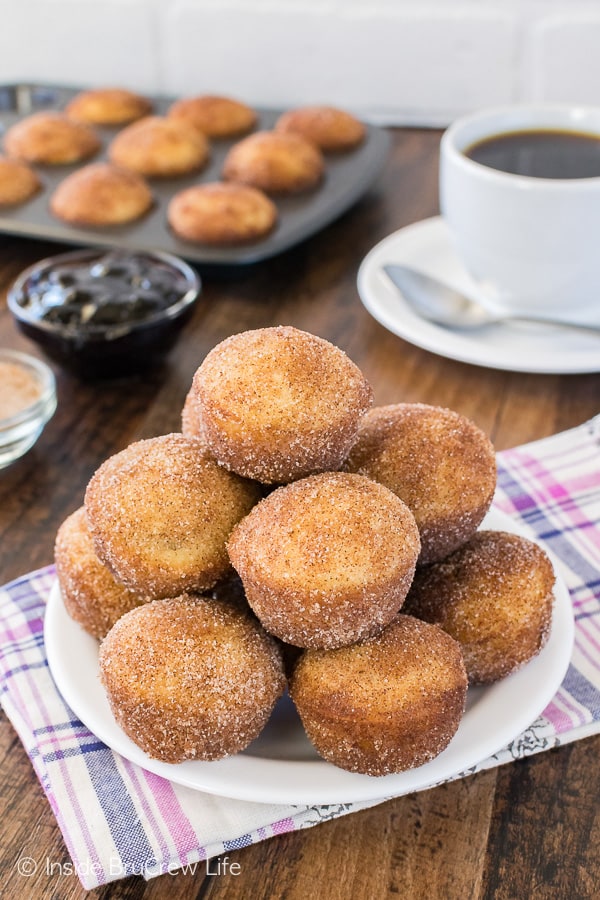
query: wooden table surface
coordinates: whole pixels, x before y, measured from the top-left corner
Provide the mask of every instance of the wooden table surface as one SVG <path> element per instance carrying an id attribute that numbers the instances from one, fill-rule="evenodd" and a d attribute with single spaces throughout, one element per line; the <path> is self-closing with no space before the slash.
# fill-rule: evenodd
<path id="1" fill-rule="evenodd" d="M 447 360 L 407 344 L 378 325 L 361 306 L 356 289 L 357 266 L 371 247 L 391 231 L 437 213 L 438 131 L 394 130 L 391 158 L 376 185 L 349 213 L 301 246 L 228 280 L 207 280 L 193 319 L 162 369 L 127 381 L 84 384 L 56 368 L 59 408 L 36 446 L 22 459 L 0 473 L 0 583 L 51 562 L 54 536 L 62 520 L 81 503 L 88 479 L 104 459 L 136 439 L 179 430 L 179 413 L 194 371 L 211 347 L 234 331 L 287 323 L 338 343 L 362 369 L 374 388 L 376 404 L 413 400 L 448 406 L 470 417 L 489 434 L 499 450 L 574 426 L 600 411 L 600 374 L 562 376 L 507 373 Z M 600 795 L 600 736 L 424 792 L 402 797 L 304 831 L 283 835 L 228 855 L 240 865 L 240 874 L 209 875 L 203 865 L 192 874 L 165 875 L 148 883 L 136 877 L 90 892 L 91 897 L 234 900 L 372 898 L 391 896 L 411 898 L 597 898 L 600 876 L 598 799 Z M 27 757 L 9 721 L 0 719 L 0 897 L 76 899 L 87 895 L 76 878 L 61 867 L 68 859 L 63 840 Z M 4 303 L 5 289 L 25 266 L 62 248 L 32 240 L 0 239 L 0 345 L 37 353 L 36 348 L 18 333 Z M 49 877 L 41 863 L 36 875 L 26 880 L 15 868 L 20 856 L 58 863 Z"/>

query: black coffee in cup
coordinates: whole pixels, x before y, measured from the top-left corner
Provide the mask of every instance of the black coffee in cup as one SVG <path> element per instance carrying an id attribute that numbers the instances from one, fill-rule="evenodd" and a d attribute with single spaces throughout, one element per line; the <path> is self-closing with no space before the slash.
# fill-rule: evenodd
<path id="1" fill-rule="evenodd" d="M 508 173 L 548 179 L 574 179 L 600 177 L 600 135 L 567 130 L 533 129 L 508 132 L 491 136 L 472 144 L 463 151 L 469 159 L 491 168 Z"/>
<path id="2" fill-rule="evenodd" d="M 478 111 L 458 119 L 443 133 L 440 156 L 440 208 L 457 254 L 471 276 L 493 294 L 496 306 L 513 315 L 569 319 L 584 324 L 600 324 L 600 255 L 597 248 L 600 231 L 600 107 L 520 104 Z"/>

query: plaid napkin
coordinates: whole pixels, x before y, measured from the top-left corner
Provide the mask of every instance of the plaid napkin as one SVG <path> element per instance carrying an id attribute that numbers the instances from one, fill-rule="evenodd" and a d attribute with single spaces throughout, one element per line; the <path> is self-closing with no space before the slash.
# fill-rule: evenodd
<path id="1" fill-rule="evenodd" d="M 16 580 L 0 590 L 0 699 L 27 751 L 55 815 L 83 886 L 88 889 L 135 873 L 150 877 L 182 867 L 192 868 L 203 860 L 285 832 L 300 829 L 370 806 L 375 802 L 306 807 L 265 805 L 220 798 L 175 785 L 132 764 L 105 747 L 75 717 L 57 692 L 48 670 L 43 640 L 44 606 L 55 576 L 52 565 Z M 600 732 L 600 415 L 578 428 L 498 455 L 499 478 L 495 504 L 530 530 L 531 535 L 561 560 L 575 611 L 576 633 L 572 661 L 563 684 L 541 717 L 509 746 L 469 771 L 484 769 Z"/>

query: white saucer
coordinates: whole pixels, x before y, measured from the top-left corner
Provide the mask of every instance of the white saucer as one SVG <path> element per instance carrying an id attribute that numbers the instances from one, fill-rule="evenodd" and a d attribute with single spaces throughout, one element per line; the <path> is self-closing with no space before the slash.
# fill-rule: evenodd
<path id="1" fill-rule="evenodd" d="M 442 356 L 486 367 L 511 371 L 543 373 L 579 373 L 600 371 L 600 335 L 550 326 L 515 322 L 492 325 L 474 332 L 451 330 L 424 320 L 414 312 L 382 270 L 385 263 L 405 263 L 448 282 L 457 288 L 467 289 L 473 282 L 455 252 L 447 226 L 441 217 L 433 217 L 403 228 L 385 238 L 367 254 L 358 271 L 358 292 L 365 307 L 379 323 L 408 342 Z"/>
<path id="2" fill-rule="evenodd" d="M 522 668 L 495 684 L 469 688 L 465 714 L 452 741 L 439 756 L 418 768 L 378 778 L 342 770 L 319 758 L 307 739 L 299 719 L 288 697 L 281 698 L 263 734 L 242 753 L 213 762 L 191 761 L 171 765 L 149 757 L 127 737 L 115 721 L 98 675 L 98 643 L 67 615 L 57 582 L 53 587 L 46 610 L 44 635 L 49 667 L 58 688 L 75 714 L 100 740 L 127 759 L 160 776 L 190 788 L 240 800 L 278 804 L 320 805 L 376 800 L 420 790 L 465 772 L 509 744 L 540 715 L 559 687 L 571 659 L 574 625 L 570 597 L 556 562 L 555 603 L 550 636 L 541 653 Z M 520 525 L 493 507 L 481 527 L 521 533 Z"/>

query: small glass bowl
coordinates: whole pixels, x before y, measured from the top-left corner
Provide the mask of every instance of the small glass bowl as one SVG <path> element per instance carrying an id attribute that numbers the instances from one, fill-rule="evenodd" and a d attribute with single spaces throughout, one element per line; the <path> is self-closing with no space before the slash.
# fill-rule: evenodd
<path id="1" fill-rule="evenodd" d="M 181 330 L 190 317 L 201 288 L 200 277 L 189 265 L 174 255 L 158 251 L 125 251 L 114 248 L 94 248 L 59 255 L 42 260 L 22 272 L 8 292 L 7 303 L 21 331 L 40 346 L 48 356 L 80 377 L 94 379 L 128 375 L 156 364 L 173 346 Z M 90 321 L 79 324 L 61 320 L 61 308 L 67 310 L 69 290 L 63 284 L 70 271 L 87 273 L 99 290 L 103 289 L 102 278 L 105 277 L 106 290 L 105 303 L 110 294 L 126 317 L 128 298 L 133 290 L 130 278 L 135 265 L 146 265 L 146 290 L 154 290 L 155 297 L 161 293 L 160 277 L 171 279 L 168 298 L 163 306 L 139 319 L 100 322 Z M 44 313 L 51 307 L 52 320 L 35 313 L 44 295 L 50 298 Z M 117 271 L 120 265 L 125 272 L 120 285 L 118 278 L 109 274 L 110 264 Z M 93 271 L 102 271 L 102 266 L 108 267 L 106 276 L 96 276 Z M 46 285 L 46 292 L 37 293 L 40 284 Z M 152 282 L 152 271 L 159 286 L 155 288 Z"/>
<path id="2" fill-rule="evenodd" d="M 0 363 L 10 363 L 34 380 L 39 389 L 39 396 L 31 403 L 16 413 L 0 420 L 0 468 L 4 468 L 25 454 L 33 445 L 56 410 L 57 400 L 54 374 L 46 364 L 29 355 L 16 351 L 0 349 Z M 0 381 L 0 391 L 4 388 Z"/>

